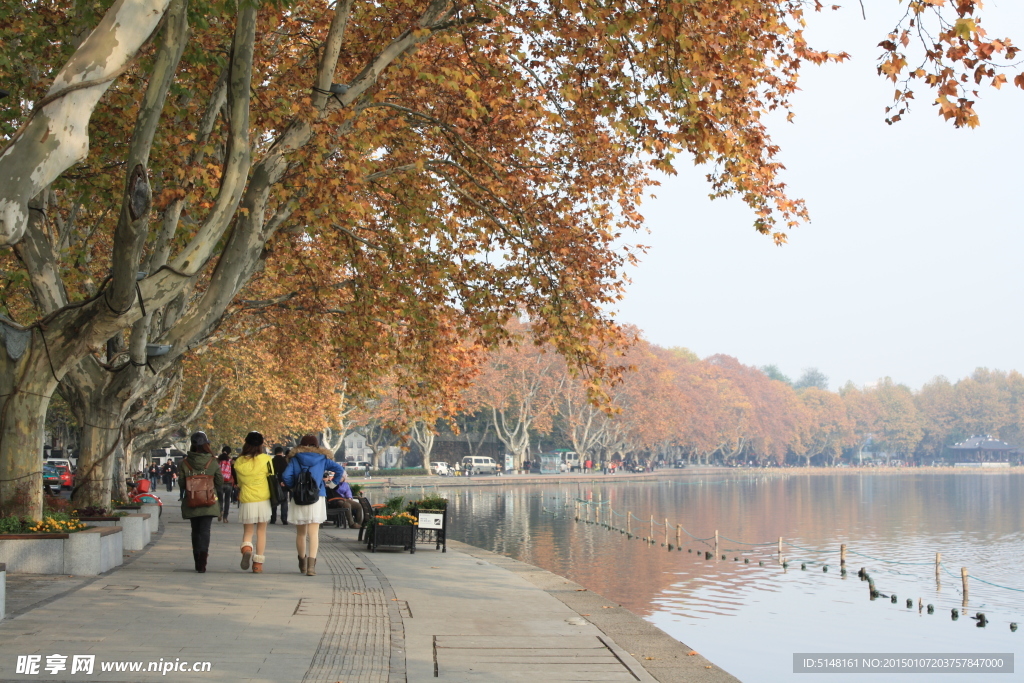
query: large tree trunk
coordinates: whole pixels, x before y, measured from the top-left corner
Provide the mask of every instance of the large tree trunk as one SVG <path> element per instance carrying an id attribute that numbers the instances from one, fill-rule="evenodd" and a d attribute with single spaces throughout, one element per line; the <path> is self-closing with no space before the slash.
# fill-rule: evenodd
<path id="1" fill-rule="evenodd" d="M 5 398 L 0 409 L 0 502 L 9 512 L 41 520 L 43 499 L 42 466 L 46 410 L 57 383 L 49 367 L 39 328 L 28 331 L 19 330 L 0 320 L 0 326 L 3 330 L 4 349 L 0 353 L 0 398 Z"/>
<path id="2" fill-rule="evenodd" d="M 111 488 L 115 463 L 121 443 L 121 403 L 101 395 L 86 396 L 83 404 L 76 406 L 76 413 L 82 415 L 82 439 L 75 485 L 72 499 L 77 507 L 93 506 L 103 508 L 110 508 Z"/>

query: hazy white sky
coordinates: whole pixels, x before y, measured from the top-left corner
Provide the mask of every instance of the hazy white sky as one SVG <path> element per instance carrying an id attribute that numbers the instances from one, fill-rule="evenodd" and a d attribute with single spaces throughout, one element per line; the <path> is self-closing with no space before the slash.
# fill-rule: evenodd
<path id="1" fill-rule="evenodd" d="M 791 233 L 789 244 L 781 248 L 752 230 L 752 216 L 740 201 L 710 201 L 703 171 L 688 166 L 664 182 L 643 210 L 651 233 L 637 239 L 652 249 L 628 274 L 633 280 L 617 314 L 620 321 L 640 326 L 650 341 L 665 346 L 686 346 L 702 356 L 725 352 L 750 365 L 774 364 L 795 379 L 804 367 L 816 367 L 829 376 L 833 390 L 850 379 L 859 385 L 887 376 L 916 388 L 938 374 L 957 380 L 978 367 L 1024 370 L 1024 326 L 1020 313 L 1024 287 L 1021 199 L 1024 194 L 1024 91 L 1014 87 L 984 91 L 976 106 L 983 124 L 976 130 L 956 130 L 936 114 L 931 95 L 919 87 L 915 109 L 900 124 L 886 126 L 882 109 L 891 101 L 893 85 L 875 74 L 877 47 L 903 7 L 894 0 L 865 0 L 869 21 L 863 21 L 856 1 L 838 12 L 810 16 L 807 36 L 813 47 L 849 52 L 854 58 L 844 64 L 808 69 L 800 81 L 803 91 L 796 99 L 796 123 L 773 126 L 792 194 L 807 199 L 813 221 Z M 988 1 L 983 23 L 992 37 L 1010 37 L 1024 47 L 1024 1 Z"/>

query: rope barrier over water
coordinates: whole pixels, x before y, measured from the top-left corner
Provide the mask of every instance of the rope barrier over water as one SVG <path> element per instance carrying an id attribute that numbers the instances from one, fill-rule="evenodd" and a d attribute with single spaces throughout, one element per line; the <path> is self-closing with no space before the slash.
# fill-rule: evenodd
<path id="1" fill-rule="evenodd" d="M 715 558 L 720 557 L 719 539 L 753 549 L 774 546 L 778 547 L 779 562 L 785 568 L 789 559 L 782 556 L 782 547 L 786 546 L 803 552 L 824 555 L 834 554 L 835 550 L 805 547 L 786 541 L 780 538 L 776 541 L 758 542 L 748 542 L 722 536 L 716 531 L 715 536 L 703 537 L 696 536 L 680 524 L 676 524 L 676 545 L 668 543 L 668 532 L 671 527 L 667 519 L 663 522 L 658 522 L 652 517 L 646 520 L 638 517 L 630 511 L 621 514 L 610 507 L 610 501 L 592 501 L 576 497 L 573 504 L 576 508 L 576 521 L 599 525 L 612 531 L 618 531 L 632 538 L 638 538 L 653 545 L 656 541 L 653 537 L 654 526 L 665 527 L 665 541 L 660 545 L 667 546 L 669 550 L 682 550 L 680 546 L 680 534 L 684 533 L 695 541 L 711 545 L 707 542 L 714 540 Z M 959 576 L 950 571 L 940 560 L 942 554 L 937 554 L 935 561 L 907 561 L 886 559 L 846 549 L 846 544 L 841 545 L 841 571 L 845 574 L 846 557 L 847 553 L 867 559 L 892 565 L 913 566 L 935 566 L 937 577 L 940 569 L 953 578 L 962 578 L 965 595 L 968 587 L 968 575 L 965 567 Z M 1004 585 L 974 576 L 969 577 L 974 580 L 993 587 L 1011 591 L 1024 593 L 1024 589 Z M 601 512 L 625 519 L 628 528 L 621 529 L 601 519 Z M 647 525 L 650 530 L 648 537 L 642 537 L 634 533 L 630 525 L 633 520 L 641 524 Z M 727 552 L 744 552 L 743 548 L 725 548 Z M 579 505 L 587 512 L 585 518 L 581 516 Z M 590 519 L 590 509 L 595 511 L 595 520 Z M 801 568 L 806 568 L 807 564 L 816 561 L 804 561 Z M 823 571 L 827 571 L 828 565 L 823 563 Z M 709 560 L 711 553 L 705 553 Z"/>

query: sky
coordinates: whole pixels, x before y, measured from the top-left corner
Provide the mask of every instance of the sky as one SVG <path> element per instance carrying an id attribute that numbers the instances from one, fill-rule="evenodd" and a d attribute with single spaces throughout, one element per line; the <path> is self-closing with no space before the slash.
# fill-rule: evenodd
<path id="1" fill-rule="evenodd" d="M 650 248 L 639 265 L 626 271 L 631 282 L 616 314 L 618 321 L 640 326 L 650 343 L 687 347 L 699 355 L 728 354 L 751 366 L 775 365 L 794 380 L 809 366 L 824 372 L 834 390 L 850 381 L 863 386 L 885 376 L 916 389 L 940 374 L 954 381 L 981 367 L 1023 371 L 1024 320 L 1020 314 L 1024 285 L 1021 201 L 1024 196 L 1024 90 L 1008 86 L 983 91 L 975 107 L 982 120 L 979 129 L 956 129 L 937 115 L 930 92 L 919 86 L 913 111 L 893 127 L 884 123 L 884 107 L 891 102 L 894 85 L 875 74 L 876 45 L 896 23 L 901 6 L 894 0 L 865 0 L 868 21 L 862 20 L 857 2 L 837 11 L 810 15 L 806 35 L 812 47 L 851 53 L 852 59 L 841 65 L 806 68 L 795 103 L 796 123 L 777 122 L 770 128 L 787 169 L 784 176 L 792 195 L 806 199 L 812 221 L 789 233 L 789 243 L 781 248 L 753 230 L 753 216 L 739 200 L 710 200 L 704 170 L 680 163 L 676 177 L 665 177 L 642 209 L 650 232 L 635 239 Z M 1010 37 L 1024 47 L 1024 1 L 988 0 L 982 17 L 991 37 Z"/>

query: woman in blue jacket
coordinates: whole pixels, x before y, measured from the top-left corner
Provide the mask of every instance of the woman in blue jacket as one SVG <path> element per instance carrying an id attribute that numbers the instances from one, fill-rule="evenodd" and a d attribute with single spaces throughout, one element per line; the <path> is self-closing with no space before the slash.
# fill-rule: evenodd
<path id="1" fill-rule="evenodd" d="M 314 435 L 307 435 L 302 438 L 282 476 L 283 483 L 291 489 L 295 486 L 302 472 L 308 471 L 319 487 L 319 497 L 315 503 L 307 505 L 298 505 L 293 498 L 291 509 L 292 522 L 296 528 L 296 545 L 300 572 L 308 576 L 316 576 L 315 568 L 319 539 L 319 526 L 327 520 L 326 491 L 323 481 L 324 471 L 333 471 L 338 482 L 345 476 L 345 470 L 335 462 L 330 451 L 319 447 L 319 438 Z"/>

